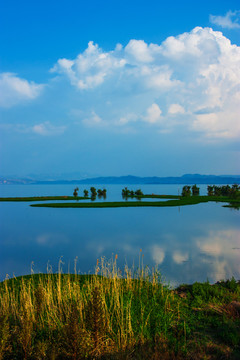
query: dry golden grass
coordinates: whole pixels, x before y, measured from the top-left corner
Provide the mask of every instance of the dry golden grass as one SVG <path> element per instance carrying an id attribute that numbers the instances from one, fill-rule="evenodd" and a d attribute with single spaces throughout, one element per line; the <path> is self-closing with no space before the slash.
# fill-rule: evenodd
<path id="1" fill-rule="evenodd" d="M 29 359 L 198 359 L 202 358 L 217 359 L 219 354 L 225 358 L 231 358 L 231 354 L 239 354 L 238 338 L 239 317 L 231 305 L 204 303 L 200 305 L 199 309 L 186 298 L 181 298 L 176 291 L 172 291 L 162 283 L 160 273 L 155 269 L 151 270 L 143 267 L 143 257 L 140 251 L 139 266 L 136 272 L 126 266 L 122 273 L 117 266 L 117 256 L 108 263 L 104 258 L 97 261 L 95 275 L 66 274 L 62 274 L 60 260 L 58 274 L 39 274 L 6 280 L 0 284 L 0 360 Z M 229 335 L 227 344 L 216 342 L 210 331 L 204 343 L 203 324 L 199 329 L 200 321 L 205 322 L 203 312 L 208 312 L 212 317 L 212 322 L 206 322 L 205 326 L 214 326 L 217 320 L 222 327 L 222 331 Z M 235 284 L 234 297 L 238 296 L 238 285 Z M 202 287 L 209 291 L 209 284 Z M 216 288 L 213 294 L 218 293 Z"/>

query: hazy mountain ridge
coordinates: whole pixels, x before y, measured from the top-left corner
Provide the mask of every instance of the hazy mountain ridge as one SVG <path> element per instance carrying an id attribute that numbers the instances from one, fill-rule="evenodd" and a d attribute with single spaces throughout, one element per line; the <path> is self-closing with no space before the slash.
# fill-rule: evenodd
<path id="1" fill-rule="evenodd" d="M 155 176 L 151 177 L 141 177 L 129 175 L 125 176 L 111 176 L 99 177 L 80 179 L 64 180 L 60 179 L 46 180 L 39 180 L 28 178 L 10 178 L 0 177 L 0 184 L 30 185 L 31 184 L 97 184 L 130 184 L 196 184 L 229 184 L 240 183 L 240 175 L 212 175 L 190 174 L 186 174 L 180 177 L 159 177 Z"/>

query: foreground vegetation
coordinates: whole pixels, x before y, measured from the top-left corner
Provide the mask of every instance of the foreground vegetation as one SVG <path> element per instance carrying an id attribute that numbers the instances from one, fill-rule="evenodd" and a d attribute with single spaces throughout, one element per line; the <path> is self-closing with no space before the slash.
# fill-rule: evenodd
<path id="1" fill-rule="evenodd" d="M 233 279 L 213 285 L 208 283 L 188 285 L 184 285 L 175 290 L 171 289 L 162 282 L 160 274 L 156 271 L 150 273 L 148 268 L 140 267 L 136 273 L 126 267 L 123 275 L 117 268 L 116 258 L 108 265 L 104 260 L 97 262 L 96 275 L 59 274 L 42 274 L 25 276 L 6 280 L 0 284 L 0 359 L 240 359 L 240 314 L 239 310 L 240 284 Z"/>

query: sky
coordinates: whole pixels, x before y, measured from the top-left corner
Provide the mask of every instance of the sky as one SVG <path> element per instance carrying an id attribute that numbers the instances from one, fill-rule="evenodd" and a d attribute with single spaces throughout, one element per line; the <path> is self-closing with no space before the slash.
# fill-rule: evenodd
<path id="1" fill-rule="evenodd" d="M 86 1 L 78 0 L 0 0 L 0 176 L 77 177 L 135 175 L 140 176 L 180 176 L 187 173 L 216 174 L 240 174 L 240 7 L 239 0 L 184 1 L 138 0 L 90 0 Z"/>

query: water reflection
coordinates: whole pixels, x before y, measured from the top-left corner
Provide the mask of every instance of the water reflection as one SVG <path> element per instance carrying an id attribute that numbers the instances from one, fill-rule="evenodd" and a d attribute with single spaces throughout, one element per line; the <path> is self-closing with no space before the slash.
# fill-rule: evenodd
<path id="1" fill-rule="evenodd" d="M 152 257 L 156 265 L 159 265 L 163 263 L 165 257 L 165 253 L 163 249 L 157 245 L 153 245 L 150 250 L 150 251 L 152 255 Z"/>
<path id="2" fill-rule="evenodd" d="M 240 272 L 240 253 L 237 248 L 240 243 L 240 230 L 236 229 L 229 229 L 227 230 L 218 230 L 214 231 L 212 230 L 204 237 L 196 238 L 196 243 L 201 252 L 202 257 L 205 264 L 211 265 L 211 268 L 213 281 L 219 280 L 219 278 L 225 279 L 231 277 L 234 273 L 236 277 Z"/>
<path id="3" fill-rule="evenodd" d="M 189 254 L 187 253 L 183 253 L 179 251 L 174 251 L 172 256 L 173 260 L 176 264 L 183 264 L 181 263 L 185 262 L 189 260 Z"/>
<path id="4" fill-rule="evenodd" d="M 53 271 L 57 271 L 59 258 L 63 255 L 64 271 L 74 271 L 74 259 L 78 256 L 78 270 L 83 273 L 93 272 L 97 258 L 104 256 L 108 259 L 118 253 L 118 264 L 121 268 L 127 263 L 130 268 L 134 263 L 136 268 L 139 263 L 139 253 L 143 260 L 144 264 L 151 268 L 157 265 L 164 276 L 173 285 L 181 283 L 191 283 L 195 281 L 207 281 L 214 282 L 234 276 L 240 279 L 240 231 L 239 212 L 234 212 L 227 208 L 223 208 L 221 204 L 211 203 L 180 207 L 180 213 L 178 207 L 168 208 L 128 208 L 96 209 L 72 209 L 36 208 L 29 207 L 29 203 L 0 203 L 0 224 L 1 244 L 0 261 L 1 265 L 0 274 L 2 280 L 8 273 L 10 276 L 30 273 L 33 260 L 36 272 L 46 272 L 48 262 L 52 265 Z M 178 186 L 168 188 L 158 185 L 158 189 L 150 186 L 142 187 L 144 193 L 171 194 L 177 194 Z M 122 186 L 107 186 L 107 201 L 120 201 Z M 51 188 L 52 192 L 43 186 L 38 191 L 37 195 L 63 195 L 68 194 L 67 187 L 63 187 L 56 192 Z M 20 186 L 20 193 L 4 194 L 4 196 L 25 195 L 33 196 L 36 192 L 36 187 Z"/>

